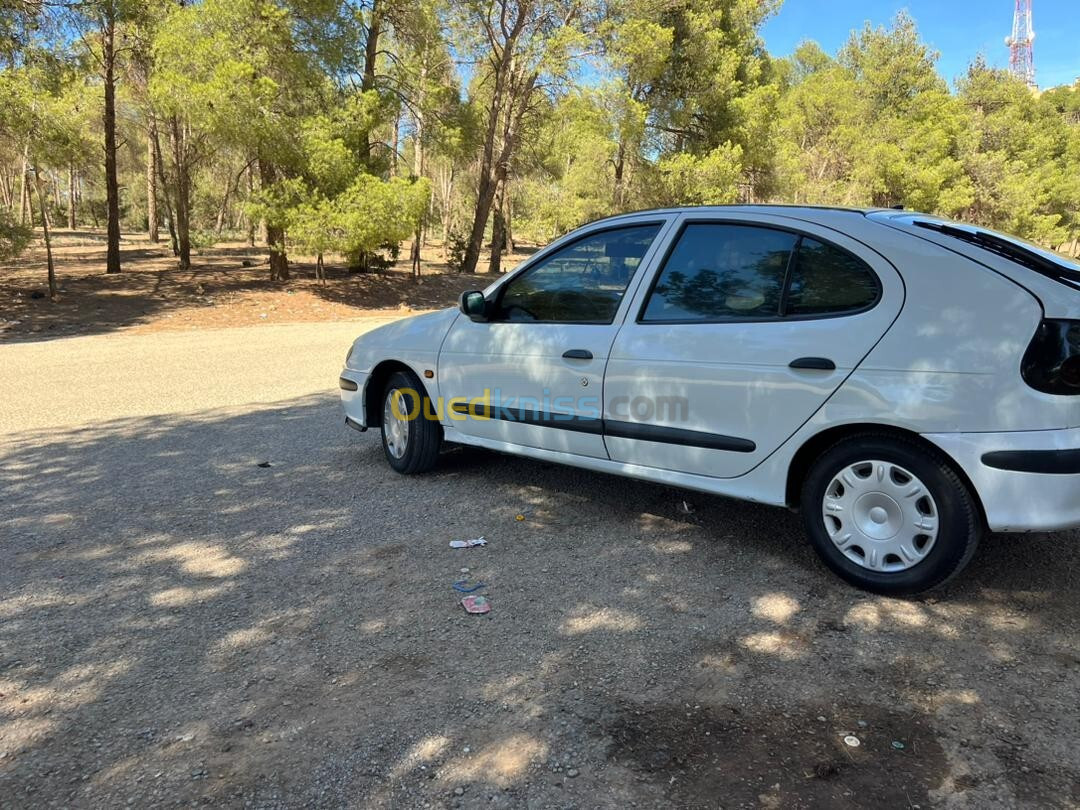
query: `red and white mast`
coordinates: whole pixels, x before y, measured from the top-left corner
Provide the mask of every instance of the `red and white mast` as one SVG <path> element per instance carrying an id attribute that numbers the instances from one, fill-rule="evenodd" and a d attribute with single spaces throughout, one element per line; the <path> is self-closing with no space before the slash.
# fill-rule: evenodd
<path id="1" fill-rule="evenodd" d="M 1016 0 L 1012 33 L 1005 41 L 1010 49 L 1010 72 L 1015 76 L 1026 82 L 1031 87 L 1036 87 L 1035 70 L 1033 56 L 1033 43 L 1036 35 L 1033 28 L 1032 5 L 1033 0 Z"/>

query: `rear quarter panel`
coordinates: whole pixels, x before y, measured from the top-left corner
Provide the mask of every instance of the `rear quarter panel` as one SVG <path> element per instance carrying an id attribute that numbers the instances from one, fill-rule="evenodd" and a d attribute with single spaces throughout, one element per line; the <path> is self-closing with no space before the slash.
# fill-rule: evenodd
<path id="1" fill-rule="evenodd" d="M 921 432 L 993 432 L 1053 429 L 1069 426 L 1073 403 L 1034 391 L 1021 380 L 1021 360 L 1044 314 L 1039 301 L 1023 287 L 983 266 L 927 241 L 867 220 L 868 240 L 901 271 L 907 291 L 904 306 L 894 325 L 813 420 L 826 426 L 861 421 L 890 424 Z"/>

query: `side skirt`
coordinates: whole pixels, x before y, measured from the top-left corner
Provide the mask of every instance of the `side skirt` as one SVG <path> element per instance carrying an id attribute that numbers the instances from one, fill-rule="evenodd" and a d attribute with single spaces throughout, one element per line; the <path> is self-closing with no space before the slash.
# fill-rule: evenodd
<path id="1" fill-rule="evenodd" d="M 599 472 L 623 476 L 713 494 L 721 495 L 763 504 L 787 507 L 782 498 L 762 497 L 753 491 L 753 486 L 747 476 L 725 479 L 677 472 L 656 468 L 532 447 L 468 435 L 458 431 L 452 426 L 444 425 L 444 439 L 448 442 L 463 444 Z"/>

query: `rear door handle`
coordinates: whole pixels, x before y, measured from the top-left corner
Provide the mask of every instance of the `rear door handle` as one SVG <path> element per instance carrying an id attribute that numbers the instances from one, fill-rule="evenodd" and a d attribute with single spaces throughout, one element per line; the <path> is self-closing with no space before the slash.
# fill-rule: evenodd
<path id="1" fill-rule="evenodd" d="M 562 357 L 568 359 L 572 359 L 589 360 L 593 359 L 593 355 L 590 351 L 581 349 L 572 349 L 564 352 Z"/>
<path id="2" fill-rule="evenodd" d="M 790 362 L 789 367 L 794 369 L 831 371 L 836 370 L 836 365 L 831 359 L 819 357 L 803 357 Z"/>

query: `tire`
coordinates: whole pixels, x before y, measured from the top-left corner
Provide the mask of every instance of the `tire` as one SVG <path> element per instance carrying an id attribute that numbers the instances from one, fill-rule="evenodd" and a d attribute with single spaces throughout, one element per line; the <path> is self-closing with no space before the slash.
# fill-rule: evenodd
<path id="1" fill-rule="evenodd" d="M 910 596 L 941 586 L 958 574 L 969 563 L 985 530 L 982 515 L 974 495 L 943 454 L 916 442 L 884 433 L 868 432 L 848 437 L 829 448 L 812 465 L 803 484 L 800 504 L 807 534 L 824 563 L 846 581 L 862 589 L 883 595 Z"/>
<path id="2" fill-rule="evenodd" d="M 382 444 L 387 462 L 398 473 L 409 475 L 427 472 L 435 466 L 443 435 L 439 422 L 425 418 L 424 413 L 434 413 L 424 387 L 418 378 L 410 372 L 400 371 L 391 375 L 383 392 L 381 426 Z M 411 419 L 400 420 L 395 417 L 395 412 L 404 416 L 413 415 Z M 401 400 L 395 409 L 393 399 L 400 394 Z"/>

